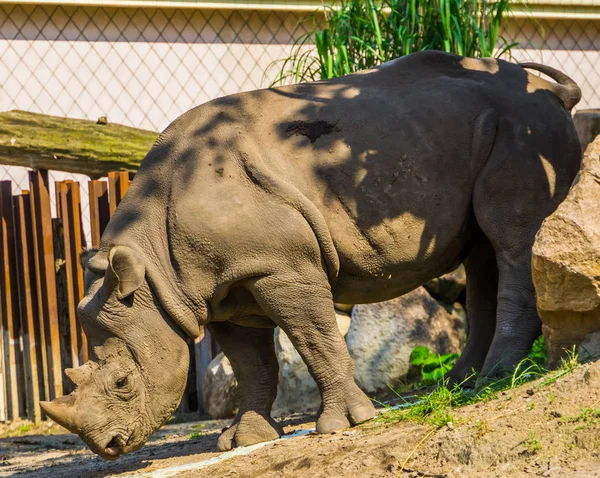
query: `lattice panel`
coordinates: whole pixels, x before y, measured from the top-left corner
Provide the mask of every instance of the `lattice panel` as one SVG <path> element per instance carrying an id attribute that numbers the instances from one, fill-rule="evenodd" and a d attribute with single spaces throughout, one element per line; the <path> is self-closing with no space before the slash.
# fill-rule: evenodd
<path id="1" fill-rule="evenodd" d="M 274 60 L 287 56 L 294 39 L 305 31 L 303 27 L 297 28 L 302 13 L 230 10 L 118 8 L 16 5 L 0 4 L 0 110 L 21 109 L 53 115 L 92 119 L 105 115 L 113 122 L 160 131 L 179 115 L 194 106 L 223 95 L 267 86 L 275 74 L 275 68 L 265 77 L 264 70 Z M 600 22 L 596 21 L 515 19 L 504 34 L 507 39 L 521 42 L 526 48 L 514 50 L 514 58 L 540 61 L 556 67 L 573 76 L 583 89 L 584 97 L 578 108 L 600 107 Z"/>
<path id="2" fill-rule="evenodd" d="M 192 107 L 217 97 L 269 85 L 271 78 L 263 78 L 266 67 L 274 60 L 286 56 L 296 35 L 305 31 L 296 28 L 301 17 L 298 13 L 177 9 L 105 8 L 45 6 L 0 5 L 0 110 L 20 109 L 52 115 L 92 119 L 105 115 L 113 122 L 160 131 L 179 115 Z"/>

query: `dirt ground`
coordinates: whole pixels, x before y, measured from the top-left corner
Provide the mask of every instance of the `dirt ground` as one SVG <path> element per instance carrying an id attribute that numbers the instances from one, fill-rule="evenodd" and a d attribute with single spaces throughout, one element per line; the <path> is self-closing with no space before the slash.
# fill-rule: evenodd
<path id="1" fill-rule="evenodd" d="M 240 449 L 235 453 L 215 453 L 217 433 L 227 422 L 201 422 L 168 424 L 153 437 L 144 449 L 113 462 L 105 461 L 89 452 L 77 436 L 66 433 L 44 435 L 33 429 L 22 436 L 0 439 L 0 476 L 79 477 L 129 476 L 226 477 L 419 477 L 478 478 L 534 476 L 583 478 L 600 476 L 600 362 L 580 366 L 554 383 L 545 386 L 541 380 L 499 394 L 497 399 L 451 410 L 453 422 L 441 427 L 411 422 L 388 424 L 378 421 L 336 434 L 324 436 L 310 434 L 276 441 L 254 449 Z M 285 422 L 285 432 L 312 429 L 314 417 L 301 417 Z"/>

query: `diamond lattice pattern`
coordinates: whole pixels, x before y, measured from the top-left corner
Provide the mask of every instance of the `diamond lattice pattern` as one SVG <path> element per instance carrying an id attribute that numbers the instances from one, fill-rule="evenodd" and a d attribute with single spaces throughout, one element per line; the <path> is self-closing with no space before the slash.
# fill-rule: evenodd
<path id="1" fill-rule="evenodd" d="M 301 15 L 291 12 L 233 11 L 182 9 L 102 8 L 50 6 L 0 5 L 0 110 L 20 109 L 54 115 L 93 119 L 106 114 L 111 122 L 160 131 L 179 115 L 194 106 L 220 96 L 261 87 L 270 83 L 270 77 L 264 77 L 265 68 L 274 60 L 286 56 L 296 36 L 304 31 L 298 24 Z"/>
<path id="2" fill-rule="evenodd" d="M 519 42 L 523 47 L 513 49 L 512 54 L 517 61 L 531 61 L 543 63 L 554 67 L 564 72 L 574 79 L 582 90 L 583 95 L 581 101 L 576 108 L 600 108 L 600 21 L 586 20 L 588 21 L 559 19 L 534 21 L 527 19 L 512 20 L 504 35 L 508 40 Z"/>
<path id="3" fill-rule="evenodd" d="M 186 110 L 216 97 L 269 85 L 276 72 L 274 67 L 265 76 L 265 70 L 272 61 L 287 56 L 295 38 L 305 32 L 302 13 L 234 10 L 122 8 L 18 5 L 0 4 L 0 110 L 21 109 L 55 115 L 93 119 L 106 114 L 110 121 L 159 131 Z M 513 51 L 515 59 L 540 61 L 560 69 L 573 77 L 583 89 L 583 99 L 578 108 L 600 107 L 600 22 L 562 19 L 549 20 L 519 19 L 513 21 L 503 35 L 510 41 L 519 41 L 524 47 Z"/>

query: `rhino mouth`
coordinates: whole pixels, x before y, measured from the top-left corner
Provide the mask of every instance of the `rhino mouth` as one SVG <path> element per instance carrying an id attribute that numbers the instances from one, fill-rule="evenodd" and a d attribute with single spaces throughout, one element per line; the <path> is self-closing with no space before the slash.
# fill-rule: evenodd
<path id="1" fill-rule="evenodd" d="M 126 448 L 128 441 L 122 434 L 118 434 L 113 437 L 110 440 L 104 447 L 102 455 L 109 459 L 114 460 L 118 458 L 122 454 Z"/>

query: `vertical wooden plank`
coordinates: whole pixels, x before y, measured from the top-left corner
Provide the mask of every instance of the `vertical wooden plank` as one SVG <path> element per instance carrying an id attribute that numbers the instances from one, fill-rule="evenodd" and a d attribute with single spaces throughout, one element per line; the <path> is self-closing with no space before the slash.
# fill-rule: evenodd
<path id="1" fill-rule="evenodd" d="M 196 381 L 198 405 L 198 412 L 200 416 L 207 415 L 206 405 L 205 378 L 206 371 L 210 362 L 213 358 L 212 343 L 212 337 L 207 327 L 202 326 L 200 329 L 200 334 L 195 340 Z"/>
<path id="2" fill-rule="evenodd" d="M 0 181 L 0 298 L 1 306 L 0 310 L 4 358 L 4 369 L 7 404 L 7 419 L 15 420 L 25 415 L 25 393 L 22 352 L 20 346 L 20 322 L 18 302 L 18 290 L 16 269 L 14 227 L 12 200 L 12 186 L 11 181 Z"/>
<path id="3" fill-rule="evenodd" d="M 41 349 L 39 327 L 37 327 L 38 307 L 34 272 L 36 267 L 33 255 L 33 234 L 31 220 L 31 212 L 30 197 L 27 191 L 23 191 L 21 195 L 15 196 L 13 201 L 15 224 L 16 257 L 18 276 L 18 293 L 20 306 L 25 370 L 25 378 L 27 402 L 27 418 L 36 423 L 41 420 L 41 410 L 38 402 L 43 398 L 43 370 L 40 362 L 41 358 Z"/>
<path id="4" fill-rule="evenodd" d="M 108 173 L 109 205 L 110 216 L 112 217 L 118 205 L 125 195 L 129 187 L 130 182 L 129 173 L 121 171 L 119 172 L 112 172 Z"/>
<path id="5" fill-rule="evenodd" d="M 78 338 L 80 334 L 77 328 L 76 311 L 76 296 L 75 283 L 76 277 L 73 273 L 72 257 L 74 252 L 72 243 L 73 227 L 71 220 L 72 218 L 69 213 L 68 188 L 70 182 L 65 181 L 63 182 L 55 182 L 55 189 L 57 197 L 56 207 L 58 216 L 62 222 L 62 235 L 65 266 L 64 277 L 66 281 L 64 295 L 66 302 L 68 318 L 68 352 L 70 355 L 70 363 L 72 367 L 79 367 L 79 351 Z"/>
<path id="6" fill-rule="evenodd" d="M 73 251 L 71 258 L 72 273 L 74 278 L 75 296 L 76 307 L 83 298 L 85 292 L 84 279 L 84 270 L 79 259 L 79 255 L 87 248 L 82 222 L 81 193 L 79 182 L 72 182 L 67 189 L 67 197 L 70 220 L 73 229 L 71 250 Z M 76 308 L 75 313 L 78 335 L 79 354 L 80 363 L 85 363 L 88 359 L 88 347 L 87 338 L 76 313 Z"/>
<path id="7" fill-rule="evenodd" d="M 88 184 L 91 230 L 91 246 L 94 248 L 99 248 L 101 236 L 110 218 L 108 191 L 108 183 L 104 181 L 94 180 L 88 182 Z"/>
<path id="8" fill-rule="evenodd" d="M 75 367 L 88 360 L 87 340 L 77 317 L 77 306 L 84 293 L 84 285 L 83 270 L 80 264 L 79 255 L 85 247 L 85 242 L 81 218 L 80 187 L 79 183 L 70 181 L 55 184 L 58 195 L 57 207 L 60 211 L 59 217 L 62 219 L 65 260 L 69 322 L 72 362 Z"/>
<path id="9" fill-rule="evenodd" d="M 32 209 L 32 218 L 35 239 L 34 244 L 36 272 L 36 284 L 38 293 L 39 315 L 39 320 L 45 352 L 45 376 L 47 381 L 48 391 L 47 398 L 52 399 L 62 395 L 63 391 L 62 380 L 62 367 L 60 351 L 60 343 L 59 322 L 56 295 L 54 252 L 52 224 L 48 186 L 48 172 L 43 170 L 29 172 Z"/>

